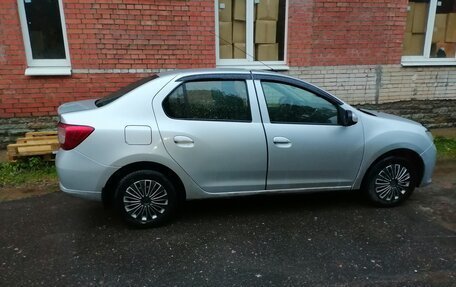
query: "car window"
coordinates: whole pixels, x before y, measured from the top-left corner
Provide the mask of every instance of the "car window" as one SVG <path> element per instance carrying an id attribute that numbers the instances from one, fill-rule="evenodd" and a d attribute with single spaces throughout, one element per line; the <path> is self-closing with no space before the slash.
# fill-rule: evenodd
<path id="1" fill-rule="evenodd" d="M 157 78 L 158 78 L 158 75 L 154 75 L 147 77 L 143 78 L 124 87 L 106 96 L 95 101 L 95 105 L 98 107 L 101 107 L 111 103 L 120 98 L 131 91 L 144 84 Z"/>
<path id="2" fill-rule="evenodd" d="M 262 86 L 271 123 L 302 123 L 323 124 L 338 125 L 338 110 L 335 105 L 313 93 L 304 89 L 287 84 L 275 82 L 262 81 Z"/>
<path id="3" fill-rule="evenodd" d="M 163 108 L 168 117 L 178 119 L 207 120 L 234 121 L 251 121 L 251 114 L 246 83 L 242 80 L 219 80 L 215 81 L 194 81 L 184 83 L 174 90 L 163 102 Z"/>

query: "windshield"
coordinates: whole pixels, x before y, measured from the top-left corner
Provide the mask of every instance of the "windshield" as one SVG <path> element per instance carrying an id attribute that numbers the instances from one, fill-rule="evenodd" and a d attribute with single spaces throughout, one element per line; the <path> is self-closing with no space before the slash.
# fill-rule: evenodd
<path id="1" fill-rule="evenodd" d="M 95 105 L 98 107 L 101 107 L 106 105 L 118 99 L 129 92 L 142 85 L 154 79 L 158 78 L 158 75 L 153 75 L 148 77 L 141 79 L 126 86 L 106 96 L 95 101 Z"/>

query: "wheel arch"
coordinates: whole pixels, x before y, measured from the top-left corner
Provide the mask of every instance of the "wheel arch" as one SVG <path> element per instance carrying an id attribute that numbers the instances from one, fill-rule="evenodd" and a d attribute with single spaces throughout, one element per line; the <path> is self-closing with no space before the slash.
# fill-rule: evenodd
<path id="1" fill-rule="evenodd" d="M 182 181 L 178 175 L 172 170 L 168 167 L 164 165 L 155 162 L 143 161 L 128 164 L 122 167 L 112 174 L 109 178 L 102 190 L 102 198 L 103 204 L 109 206 L 113 201 L 115 193 L 116 186 L 120 179 L 133 172 L 141 170 L 153 170 L 161 173 L 167 177 L 175 186 L 180 200 L 185 202 L 186 196 L 186 192 L 185 187 Z"/>
<path id="2" fill-rule="evenodd" d="M 409 160 L 413 163 L 417 177 L 416 186 L 418 187 L 422 180 L 424 173 L 424 163 L 422 159 L 418 153 L 410 149 L 402 148 L 394 149 L 382 154 L 373 161 L 369 166 L 369 167 L 362 176 L 361 187 L 362 188 L 364 187 L 368 176 L 372 168 L 380 161 L 388 157 L 392 156 L 401 157 L 405 158 Z"/>

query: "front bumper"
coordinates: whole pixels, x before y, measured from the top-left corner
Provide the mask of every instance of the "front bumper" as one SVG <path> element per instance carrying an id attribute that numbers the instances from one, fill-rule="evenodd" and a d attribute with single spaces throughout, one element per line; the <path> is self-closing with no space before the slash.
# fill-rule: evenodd
<path id="1" fill-rule="evenodd" d="M 435 167 L 436 161 L 436 152 L 437 154 L 436 148 L 434 144 L 432 144 L 420 155 L 423 161 L 424 165 L 424 170 L 422 179 L 419 185 L 419 187 L 423 187 L 428 185 L 432 183 L 432 175 Z"/>

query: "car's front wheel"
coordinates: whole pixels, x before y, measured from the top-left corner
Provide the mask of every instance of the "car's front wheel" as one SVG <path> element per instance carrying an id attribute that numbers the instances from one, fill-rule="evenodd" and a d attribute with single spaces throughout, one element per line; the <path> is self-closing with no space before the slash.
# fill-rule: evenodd
<path id="1" fill-rule="evenodd" d="M 116 199 L 118 208 L 121 216 L 126 223 L 132 226 L 139 227 L 154 227 L 159 226 L 169 221 L 175 214 L 177 206 L 177 196 L 176 191 L 172 183 L 162 174 L 158 172 L 150 170 L 141 170 L 130 173 L 120 180 L 116 192 Z"/>
<path id="2" fill-rule="evenodd" d="M 363 187 L 371 201 L 378 206 L 389 207 L 396 206 L 400 204 L 412 194 L 415 188 L 417 179 L 415 168 L 410 160 L 400 157 L 391 156 L 383 159 L 378 162 L 370 169 Z"/>

